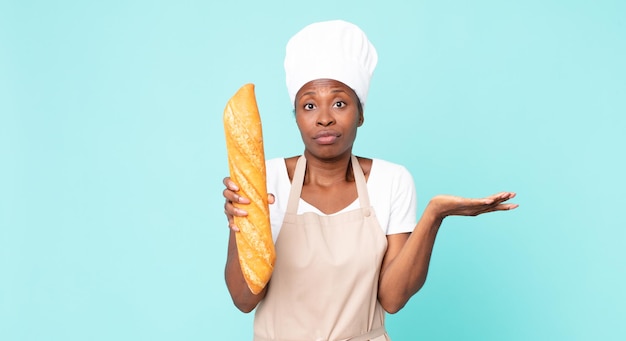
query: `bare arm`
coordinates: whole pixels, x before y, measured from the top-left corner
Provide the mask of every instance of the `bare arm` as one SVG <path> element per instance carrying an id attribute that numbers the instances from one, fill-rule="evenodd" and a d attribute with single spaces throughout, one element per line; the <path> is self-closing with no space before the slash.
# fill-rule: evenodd
<path id="1" fill-rule="evenodd" d="M 234 304 L 241 311 L 247 313 L 253 310 L 257 305 L 265 296 L 267 286 L 258 294 L 253 294 L 248 287 L 245 281 L 239 262 L 235 236 L 236 233 L 240 233 L 238 228 L 234 224 L 233 216 L 246 216 L 247 212 L 234 206 L 233 202 L 244 204 L 250 204 L 249 199 L 240 196 L 236 193 L 240 189 L 229 178 L 225 178 L 223 182 L 226 187 L 223 193 L 226 200 L 224 207 L 226 216 L 227 216 L 230 230 L 227 259 L 225 269 L 225 278 L 228 289 Z M 268 199 L 270 204 L 274 202 L 274 198 L 271 194 Z"/>
<path id="2" fill-rule="evenodd" d="M 225 270 L 225 278 L 228 289 L 234 304 L 240 310 L 246 313 L 251 312 L 264 297 L 266 293 L 266 286 L 260 293 L 256 295 L 251 292 L 246 283 L 240 267 L 235 239 L 235 233 L 239 233 L 231 230 L 229 239 L 227 260 Z"/>
<path id="3" fill-rule="evenodd" d="M 514 197 L 516 193 L 504 192 L 480 199 L 471 199 L 445 195 L 437 196 L 430 201 L 412 233 L 398 234 L 387 236 L 388 246 L 381 268 L 378 297 L 381 304 L 387 312 L 394 313 L 400 310 L 414 294 L 420 290 L 426 279 L 430 260 L 436 236 L 444 218 L 453 215 L 472 216 L 495 211 L 510 210 L 516 208 L 517 204 L 504 204 L 504 202 Z"/>

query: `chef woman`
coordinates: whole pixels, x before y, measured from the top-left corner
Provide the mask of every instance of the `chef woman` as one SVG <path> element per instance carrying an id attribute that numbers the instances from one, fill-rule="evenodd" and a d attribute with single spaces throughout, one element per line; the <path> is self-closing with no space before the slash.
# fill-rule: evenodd
<path id="1" fill-rule="evenodd" d="M 453 215 L 473 216 L 489 212 L 515 209 L 517 205 L 506 202 L 516 194 L 504 192 L 477 199 L 440 195 L 430 199 L 420 219 L 416 219 L 416 196 L 413 179 L 405 167 L 379 159 L 354 156 L 352 152 L 358 129 L 364 122 L 364 111 L 371 78 L 378 59 L 375 49 L 361 29 L 348 22 L 338 20 L 315 23 L 307 26 L 288 41 L 284 63 L 288 93 L 294 106 L 295 117 L 304 145 L 303 155 L 269 160 L 266 165 L 272 232 L 276 249 L 276 261 L 273 274 L 266 288 L 256 296 L 250 292 L 240 270 L 234 234 L 240 233 L 232 218 L 247 215 L 246 209 L 236 209 L 232 203 L 248 204 L 250 200 L 238 194 L 239 187 L 229 178 L 224 179 L 225 212 L 231 228 L 225 274 L 227 286 L 235 305 L 245 313 L 256 308 L 254 323 L 254 341 L 276 340 L 301 341 L 308 340 L 390 340 L 385 329 L 385 312 L 392 313 L 398 312 L 424 284 L 436 235 L 445 217 Z"/>

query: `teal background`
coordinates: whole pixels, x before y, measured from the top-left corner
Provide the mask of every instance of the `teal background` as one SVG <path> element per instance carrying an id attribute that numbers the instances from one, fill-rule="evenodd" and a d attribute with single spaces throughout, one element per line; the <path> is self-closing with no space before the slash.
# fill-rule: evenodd
<path id="1" fill-rule="evenodd" d="M 388 331 L 394 340 L 626 340 L 626 261 L 624 220 L 626 100 L 626 1 L 599 1 L 365 1 L 265 2 L 257 1 L 4 1 L 0 3 L 0 340 L 250 340 L 253 316 L 240 313 L 232 304 L 222 278 L 228 232 L 223 214 L 222 178 L 228 174 L 221 118 L 225 103 L 244 83 L 254 82 L 264 126 L 266 157 L 291 156 L 303 151 L 284 84 L 282 64 L 285 41 L 300 28 L 314 21 L 341 18 L 360 25 L 378 49 L 380 60 L 371 87 L 365 121 L 355 145 L 355 154 L 385 159 L 405 165 L 415 177 L 420 213 L 431 196 L 444 193 L 478 197 L 504 190 L 517 191 L 518 210 L 473 218 L 446 219 L 437 240 L 427 283 L 400 313 L 388 316 Z"/>

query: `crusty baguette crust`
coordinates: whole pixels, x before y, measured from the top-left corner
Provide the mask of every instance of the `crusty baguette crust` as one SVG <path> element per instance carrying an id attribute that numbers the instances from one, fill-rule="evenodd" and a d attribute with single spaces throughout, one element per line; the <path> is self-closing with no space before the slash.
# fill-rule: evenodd
<path id="1" fill-rule="evenodd" d="M 250 199 L 251 203 L 241 207 L 248 212 L 247 217 L 234 217 L 235 223 L 240 230 L 235 236 L 241 269 L 249 289 L 256 295 L 267 285 L 272 273 L 275 259 L 274 243 L 272 239 L 266 183 L 266 174 L 261 122 L 255 97 L 253 84 L 246 84 L 228 101 L 223 116 L 229 167 L 231 179 L 239 186 L 240 190 L 239 194 Z"/>

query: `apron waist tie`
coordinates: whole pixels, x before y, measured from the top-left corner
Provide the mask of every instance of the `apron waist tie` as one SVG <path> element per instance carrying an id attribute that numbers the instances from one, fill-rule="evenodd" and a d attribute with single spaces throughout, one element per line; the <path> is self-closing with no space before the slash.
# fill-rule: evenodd
<path id="1" fill-rule="evenodd" d="M 346 339 L 340 340 L 343 341 L 368 341 L 375 338 L 386 334 L 386 330 L 384 325 L 383 325 L 368 332 L 357 336 Z M 255 335 L 254 340 L 257 341 L 272 341 L 274 340 L 267 339 L 257 335 Z"/>
<path id="2" fill-rule="evenodd" d="M 368 332 L 354 337 L 349 338 L 343 341 L 368 341 L 375 338 L 379 336 L 385 335 L 386 331 L 385 326 L 383 325 Z"/>

